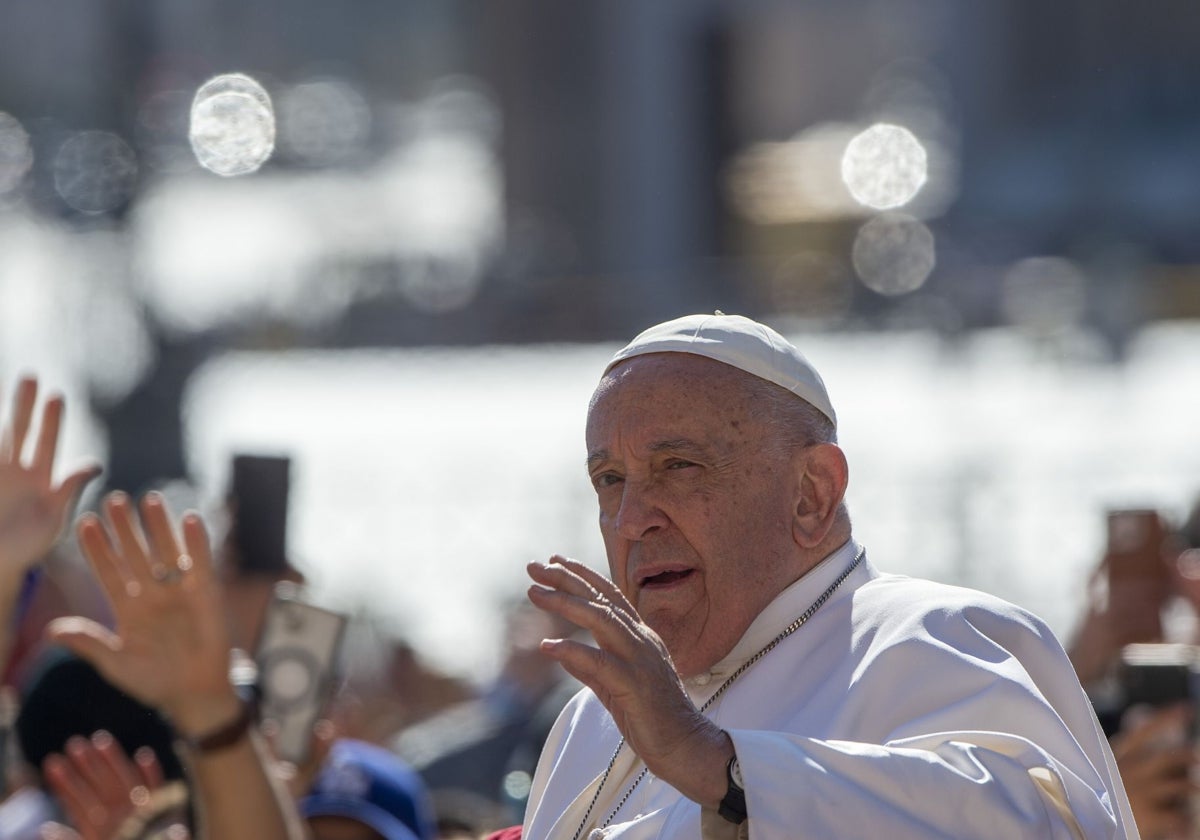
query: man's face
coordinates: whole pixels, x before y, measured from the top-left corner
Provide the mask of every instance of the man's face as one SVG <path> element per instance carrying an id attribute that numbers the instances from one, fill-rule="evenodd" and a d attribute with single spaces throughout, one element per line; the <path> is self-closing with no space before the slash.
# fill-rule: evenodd
<path id="1" fill-rule="evenodd" d="M 643 618 L 663 639 L 681 676 L 703 673 L 729 652 L 764 606 L 800 575 L 792 533 L 792 515 L 800 484 L 790 453 L 762 417 L 744 388 L 746 374 L 722 363 L 689 354 L 665 353 L 639 356 L 622 363 L 602 379 L 590 408 L 587 426 L 588 469 L 599 500 L 599 520 L 613 579 Z"/>

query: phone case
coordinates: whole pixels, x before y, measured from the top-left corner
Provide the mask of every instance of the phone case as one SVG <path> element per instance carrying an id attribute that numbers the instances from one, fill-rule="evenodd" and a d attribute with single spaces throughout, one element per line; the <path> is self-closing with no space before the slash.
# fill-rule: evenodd
<path id="1" fill-rule="evenodd" d="M 346 623 L 345 615 L 308 603 L 300 598 L 294 586 L 282 583 L 269 604 L 256 657 L 262 717 L 277 724 L 276 752 L 281 759 L 301 764 L 307 757 L 312 737 L 312 728 L 328 701 L 334 685 L 336 663 Z"/>

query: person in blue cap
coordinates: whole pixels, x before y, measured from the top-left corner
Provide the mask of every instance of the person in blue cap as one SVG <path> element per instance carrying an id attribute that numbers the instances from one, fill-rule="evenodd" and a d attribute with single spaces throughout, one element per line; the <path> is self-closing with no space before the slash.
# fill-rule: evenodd
<path id="1" fill-rule="evenodd" d="M 437 840 L 436 819 L 432 800 L 425 784 L 417 772 L 388 750 L 369 743 L 352 739 L 339 739 L 332 747 L 310 791 L 299 803 L 300 812 L 307 822 L 314 840 Z"/>

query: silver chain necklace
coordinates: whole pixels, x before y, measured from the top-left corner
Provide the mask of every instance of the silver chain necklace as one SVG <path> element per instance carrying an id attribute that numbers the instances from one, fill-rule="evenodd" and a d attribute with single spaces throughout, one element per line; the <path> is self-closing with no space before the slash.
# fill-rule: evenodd
<path id="1" fill-rule="evenodd" d="M 725 692 L 734 681 L 808 621 L 861 563 L 865 555 L 865 548 L 860 547 L 852 562 L 808 608 L 781 632 L 734 671 L 716 691 L 698 710 L 702 714 Z M 625 743 L 623 735 L 610 759 L 588 808 L 572 840 L 579 840 L 587 825 L 588 820 L 615 765 L 618 756 Z M 648 773 L 648 766 L 643 768 L 605 819 L 597 828 L 602 829 L 609 825 Z"/>

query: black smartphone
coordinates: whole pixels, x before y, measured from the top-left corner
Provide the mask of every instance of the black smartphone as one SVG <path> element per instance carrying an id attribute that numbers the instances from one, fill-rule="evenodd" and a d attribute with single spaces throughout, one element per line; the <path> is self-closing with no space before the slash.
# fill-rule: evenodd
<path id="1" fill-rule="evenodd" d="M 257 667 L 261 717 L 277 726 L 276 754 L 283 759 L 300 765 L 307 759 L 313 736 L 313 726 L 326 707 L 336 684 L 338 658 L 347 621 L 346 615 L 308 603 L 302 598 L 298 587 L 290 583 L 277 584 L 265 616 L 262 632 L 255 657 Z"/>
<path id="2" fill-rule="evenodd" d="M 1122 706 L 1126 712 L 1139 707 L 1159 708 L 1184 703 L 1195 705 L 1200 702 L 1200 649 L 1193 645 L 1169 643 L 1129 644 L 1122 649 L 1118 672 L 1118 682 L 1122 697 Z M 1196 716 L 1193 717 L 1189 734 L 1194 739 L 1198 733 Z"/>
<path id="3" fill-rule="evenodd" d="M 229 503 L 232 515 L 230 538 L 239 571 L 255 573 L 279 573 L 288 569 L 287 534 L 291 458 L 280 456 L 239 454 L 233 458 L 229 494 Z"/>

